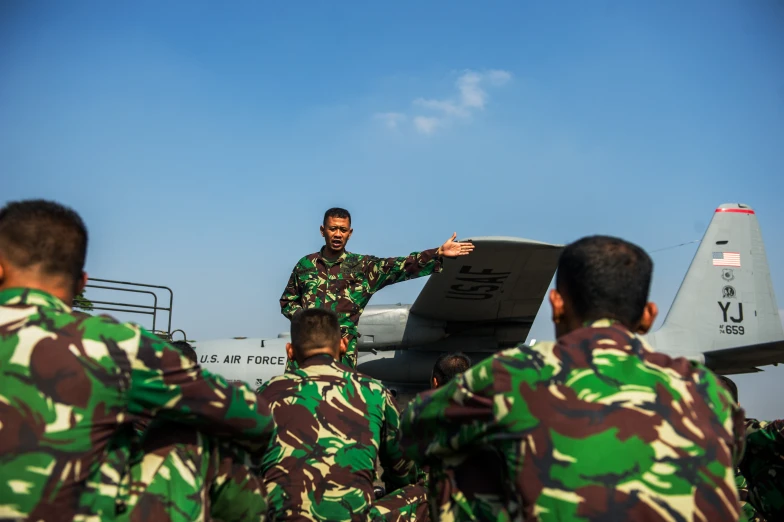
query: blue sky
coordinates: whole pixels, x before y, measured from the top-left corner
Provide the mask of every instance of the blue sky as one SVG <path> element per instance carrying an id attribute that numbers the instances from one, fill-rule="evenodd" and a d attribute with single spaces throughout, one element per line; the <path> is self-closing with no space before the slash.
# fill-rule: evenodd
<path id="1" fill-rule="evenodd" d="M 780 308 L 784 308 L 783 168 L 784 116 L 784 8 L 781 2 L 561 2 L 557 5 L 465 2 L 323 3 L 276 5 L 258 2 L 4 2 L 0 8 L 0 164 L 3 201 L 33 197 L 54 198 L 77 208 L 92 232 L 87 271 L 93 276 L 168 285 L 175 290 L 174 325 L 195 338 L 273 335 L 288 328 L 276 302 L 298 257 L 319 248 L 318 224 L 326 207 L 347 206 L 354 216 L 353 251 L 396 256 L 441 244 L 454 230 L 460 235 L 507 235 L 563 243 L 594 232 L 619 235 L 652 250 L 701 238 L 717 204 L 740 201 L 755 207 L 759 216 Z M 693 244 L 653 254 L 656 268 L 652 297 L 666 313 L 697 246 Z M 784 368 L 758 376 L 737 378 L 754 415 L 784 415 L 763 399 L 784 375 Z M 375 297 L 374 302 L 413 302 L 423 280 L 390 287 Z M 551 336 L 547 314 L 541 314 L 531 334 L 539 338 Z"/>

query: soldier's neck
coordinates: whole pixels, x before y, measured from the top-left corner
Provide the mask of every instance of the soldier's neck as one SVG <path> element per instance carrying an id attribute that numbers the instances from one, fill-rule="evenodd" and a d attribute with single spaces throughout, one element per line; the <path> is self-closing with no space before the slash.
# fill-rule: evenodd
<path id="1" fill-rule="evenodd" d="M 74 298 L 73 290 L 64 285 L 61 278 L 37 277 L 24 276 L 24 273 L 6 272 L 0 284 L 0 290 L 12 288 L 24 288 L 37 290 L 45 292 L 63 301 L 66 305 L 71 306 Z"/>
<path id="2" fill-rule="evenodd" d="M 333 347 L 325 347 L 308 350 L 307 352 L 296 357 L 297 362 L 300 366 L 304 365 L 306 361 L 321 356 L 324 360 L 324 362 L 331 362 L 339 359 L 337 352 Z"/>
<path id="3" fill-rule="evenodd" d="M 322 248 L 322 257 L 329 261 L 335 261 L 343 254 L 345 250 L 336 251 L 327 246 Z"/>

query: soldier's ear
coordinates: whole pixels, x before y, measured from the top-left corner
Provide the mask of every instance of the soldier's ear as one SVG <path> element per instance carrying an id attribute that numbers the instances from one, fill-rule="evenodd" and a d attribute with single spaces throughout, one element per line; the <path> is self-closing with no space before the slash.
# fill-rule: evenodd
<path id="1" fill-rule="evenodd" d="M 347 351 L 348 339 L 344 337 L 342 337 L 340 341 L 339 347 L 339 351 L 341 358 Z"/>
<path id="2" fill-rule="evenodd" d="M 86 286 L 88 282 L 88 275 L 87 273 L 83 271 L 79 280 L 77 283 L 76 293 L 77 295 L 83 291 Z"/>
<path id="3" fill-rule="evenodd" d="M 293 347 L 291 343 L 286 343 L 286 351 L 288 359 L 295 362 L 294 351 Z"/>
<path id="4" fill-rule="evenodd" d="M 656 304 L 652 302 L 648 302 L 645 306 L 638 325 L 635 332 L 642 335 L 646 334 L 651 328 L 658 314 L 658 308 Z"/>
<path id="5" fill-rule="evenodd" d="M 324 225 L 321 225 L 320 228 L 320 232 L 323 238 L 324 236 L 325 238 L 325 229 Z"/>
<path id="6" fill-rule="evenodd" d="M 564 300 L 562 295 L 555 289 L 551 289 L 549 295 L 549 299 L 551 306 L 552 315 L 551 316 L 553 323 L 558 324 L 564 319 Z"/>

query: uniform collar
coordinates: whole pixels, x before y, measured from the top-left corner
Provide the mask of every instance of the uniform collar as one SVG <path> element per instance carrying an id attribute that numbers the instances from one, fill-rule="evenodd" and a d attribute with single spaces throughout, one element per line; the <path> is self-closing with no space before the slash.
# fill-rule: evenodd
<path id="1" fill-rule="evenodd" d="M 585 321 L 582 327 L 575 330 L 561 337 L 561 339 L 565 339 L 575 334 L 579 339 L 580 334 L 576 333 L 588 328 L 601 329 L 611 329 L 622 333 L 629 338 L 639 341 L 644 351 L 653 351 L 652 347 L 648 345 L 645 338 L 632 331 L 619 321 L 608 317 L 590 321 Z"/>
<path id="2" fill-rule="evenodd" d="M 613 326 L 617 326 L 625 329 L 627 328 L 618 321 L 619 320 L 608 318 L 602 318 L 597 320 L 591 321 L 586 321 L 583 323 L 583 327 L 600 328 L 607 328 Z"/>
<path id="3" fill-rule="evenodd" d="M 345 250 L 343 252 L 339 257 L 334 260 L 328 260 L 324 255 L 324 251 L 325 247 L 322 247 L 318 253 L 318 258 L 322 260 L 326 264 L 332 265 L 342 263 L 346 258 L 349 254 L 349 252 Z"/>
<path id="4" fill-rule="evenodd" d="M 0 306 L 5 305 L 32 305 L 41 307 L 54 309 L 61 312 L 71 313 L 71 308 L 60 299 L 43 290 L 17 287 L 0 291 Z"/>

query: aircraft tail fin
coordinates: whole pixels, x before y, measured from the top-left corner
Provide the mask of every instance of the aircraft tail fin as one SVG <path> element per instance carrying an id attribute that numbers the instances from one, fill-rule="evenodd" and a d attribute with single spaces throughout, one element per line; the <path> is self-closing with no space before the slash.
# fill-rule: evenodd
<path id="1" fill-rule="evenodd" d="M 721 373 L 737 373 L 754 370 L 756 366 L 784 362 L 784 331 L 772 285 L 767 258 L 757 218 L 753 209 L 744 204 L 722 204 L 715 212 L 663 324 L 659 330 L 650 335 L 651 344 L 662 351 L 675 355 L 701 359 Z"/>

